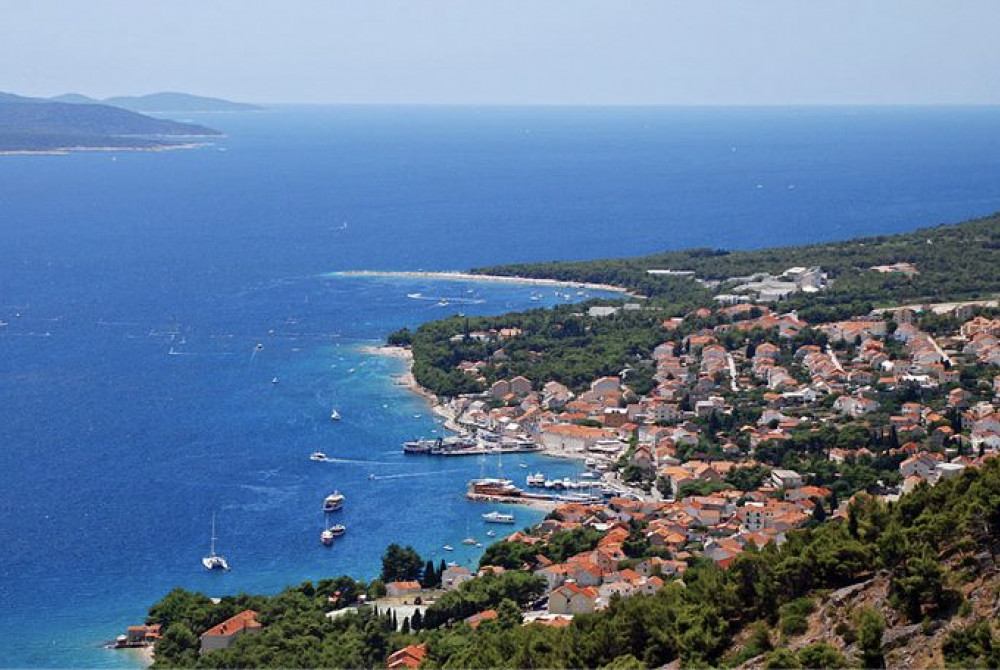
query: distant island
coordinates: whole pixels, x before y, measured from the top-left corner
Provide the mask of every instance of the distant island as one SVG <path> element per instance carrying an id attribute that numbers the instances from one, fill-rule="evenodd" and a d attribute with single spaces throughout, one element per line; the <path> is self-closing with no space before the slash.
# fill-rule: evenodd
<path id="1" fill-rule="evenodd" d="M 175 92 L 160 92 L 137 96 L 120 96 L 98 99 L 76 93 L 70 93 L 50 98 L 49 101 L 73 104 L 97 104 L 108 105 L 143 113 L 208 112 L 230 112 L 259 111 L 264 108 L 251 104 L 236 102 L 218 98 L 201 96 Z"/>
<path id="2" fill-rule="evenodd" d="M 195 146 L 191 139 L 222 136 L 219 131 L 205 126 L 151 117 L 137 112 L 107 104 L 78 102 L 72 103 L 0 93 L 0 153 L 58 153 L 83 150 L 162 150 Z"/>

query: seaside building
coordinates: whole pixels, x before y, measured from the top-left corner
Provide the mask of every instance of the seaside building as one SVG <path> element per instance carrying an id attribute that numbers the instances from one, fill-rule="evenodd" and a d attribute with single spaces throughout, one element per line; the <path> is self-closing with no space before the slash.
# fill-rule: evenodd
<path id="1" fill-rule="evenodd" d="M 200 650 L 202 654 L 215 650 L 228 648 L 236 638 L 245 633 L 255 633 L 260 631 L 263 626 L 256 620 L 257 612 L 250 610 L 245 610 L 203 633 L 200 638 L 201 644 Z"/>

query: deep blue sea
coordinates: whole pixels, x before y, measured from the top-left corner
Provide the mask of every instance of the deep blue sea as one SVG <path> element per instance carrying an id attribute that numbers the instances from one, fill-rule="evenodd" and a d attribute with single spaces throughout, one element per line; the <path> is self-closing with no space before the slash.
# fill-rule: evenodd
<path id="1" fill-rule="evenodd" d="M 136 657 L 100 646 L 144 617 L 147 606 L 178 584 L 216 596 L 239 591 L 272 592 L 304 580 L 347 573 L 370 579 L 388 542 L 412 543 L 427 558 L 474 562 L 479 553 L 459 542 L 469 534 L 484 539 L 483 506 L 463 500 L 465 481 L 500 465 L 473 460 L 402 457 L 400 441 L 441 430 L 423 400 L 393 383 L 402 363 L 360 353 L 392 330 L 456 312 L 487 314 L 534 306 L 529 286 L 323 276 L 342 269 L 442 270 L 505 262 L 621 256 L 691 246 L 745 248 L 889 233 L 991 213 L 1000 208 L 1000 110 L 993 108 L 666 109 L 285 107 L 257 114 L 204 114 L 191 117 L 228 133 L 208 148 L 176 152 L 0 157 L 0 455 L 0 667 L 136 666 Z M 321 499 L 335 488 L 346 494 L 347 534 L 329 549 L 319 545 Z M 504 459 L 504 473 L 519 478 L 533 470 L 570 475 L 578 466 L 534 456 Z M 212 512 L 217 514 L 219 548 L 234 570 L 207 575 L 199 563 L 208 548 Z M 520 526 L 538 520 L 540 512 L 517 510 Z M 334 462 L 311 463 L 308 453 L 323 449 Z M 407 298 L 417 292 L 449 303 Z M 344 416 L 338 424 L 328 418 L 333 406 Z"/>

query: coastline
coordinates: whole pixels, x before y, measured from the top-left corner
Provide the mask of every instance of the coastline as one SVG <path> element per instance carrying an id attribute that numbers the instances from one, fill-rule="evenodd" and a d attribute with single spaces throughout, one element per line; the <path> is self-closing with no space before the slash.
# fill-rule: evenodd
<path id="1" fill-rule="evenodd" d="M 322 276 L 331 277 L 341 276 L 352 277 L 372 277 L 425 279 L 519 284 L 596 290 L 619 293 L 630 296 L 635 295 L 629 290 L 623 287 L 607 284 L 512 276 L 477 274 L 455 271 L 393 271 L 357 270 L 355 271 L 339 271 L 327 273 Z"/>
<path id="2" fill-rule="evenodd" d="M 47 149 L 24 149 L 0 150 L 0 156 L 17 156 L 56 155 L 61 156 L 81 152 L 157 152 L 200 148 L 211 145 L 211 142 L 184 142 L 186 143 L 169 144 L 154 146 L 83 146 L 55 147 Z"/>
<path id="3" fill-rule="evenodd" d="M 427 400 L 433 413 L 444 419 L 444 428 L 454 432 L 463 432 L 456 422 L 456 416 L 435 394 L 418 383 L 412 373 L 413 361 L 413 356 L 410 349 L 403 347 L 388 345 L 363 345 L 357 350 L 365 355 L 382 356 L 403 360 L 405 364 L 405 373 L 392 375 L 393 380 L 395 385 L 403 387 Z"/>
<path id="4" fill-rule="evenodd" d="M 365 345 L 358 348 L 359 352 L 367 355 L 391 357 L 405 361 L 406 371 L 401 374 L 392 375 L 395 384 L 402 387 L 426 399 L 429 403 L 432 412 L 445 419 L 444 428 L 457 433 L 466 432 L 456 421 L 457 417 L 452 409 L 442 402 L 439 397 L 418 383 L 412 373 L 413 357 L 411 350 L 404 347 L 388 345 Z M 583 461 L 587 458 L 587 454 L 546 448 L 543 444 L 539 444 L 539 449 L 535 452 L 549 457 Z"/>

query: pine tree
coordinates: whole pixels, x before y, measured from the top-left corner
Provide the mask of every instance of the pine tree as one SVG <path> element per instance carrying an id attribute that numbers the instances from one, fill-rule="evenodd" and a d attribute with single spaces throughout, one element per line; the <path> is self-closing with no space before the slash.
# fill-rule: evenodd
<path id="1" fill-rule="evenodd" d="M 432 588 L 440 583 L 440 576 L 436 573 L 433 562 L 432 560 L 427 560 L 425 566 L 422 580 L 421 581 L 421 585 L 425 588 Z"/>

